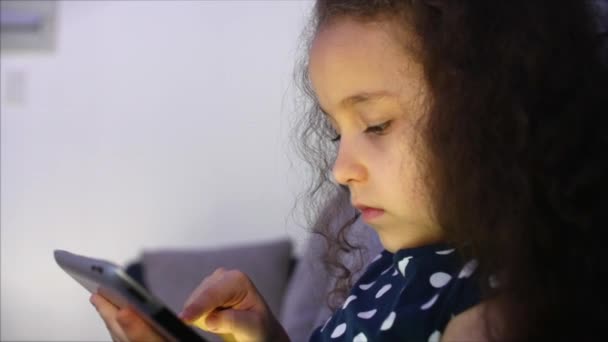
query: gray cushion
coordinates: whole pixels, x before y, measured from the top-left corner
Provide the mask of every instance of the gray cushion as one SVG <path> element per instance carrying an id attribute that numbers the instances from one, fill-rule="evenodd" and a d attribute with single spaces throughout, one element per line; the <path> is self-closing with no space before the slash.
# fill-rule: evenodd
<path id="1" fill-rule="evenodd" d="M 292 252 L 292 243 L 286 239 L 276 241 L 250 244 L 239 246 L 231 246 L 214 249 L 204 249 L 188 250 L 180 249 L 144 250 L 141 259 L 144 270 L 144 280 L 151 292 L 164 301 L 171 310 L 178 313 L 189 296 L 205 277 L 212 273 L 218 267 L 241 270 L 248 275 L 266 300 L 273 313 L 278 317 L 282 299 L 287 282 L 289 263 Z M 209 333 L 200 333 L 213 342 L 222 340 Z"/>

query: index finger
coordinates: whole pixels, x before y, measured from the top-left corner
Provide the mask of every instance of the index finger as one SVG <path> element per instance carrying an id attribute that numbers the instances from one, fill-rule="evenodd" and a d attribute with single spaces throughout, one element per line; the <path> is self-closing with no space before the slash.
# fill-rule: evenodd
<path id="1" fill-rule="evenodd" d="M 196 290 L 191 298 L 189 299 L 180 315 L 181 318 L 191 323 L 197 320 L 201 317 L 206 316 L 215 310 L 222 309 L 232 308 L 240 310 L 247 310 L 255 307 L 256 301 L 251 299 L 252 293 L 252 287 L 247 277 L 242 272 L 236 271 L 228 271 L 218 270 L 208 279 L 202 283 L 200 288 Z"/>
<path id="2" fill-rule="evenodd" d="M 102 296 L 96 293 L 91 295 L 90 300 L 91 304 L 93 304 L 95 308 L 104 322 L 113 340 L 122 341 L 129 341 L 127 336 L 120 325 L 116 319 L 117 314 L 119 310 L 116 306 L 107 300 Z"/>

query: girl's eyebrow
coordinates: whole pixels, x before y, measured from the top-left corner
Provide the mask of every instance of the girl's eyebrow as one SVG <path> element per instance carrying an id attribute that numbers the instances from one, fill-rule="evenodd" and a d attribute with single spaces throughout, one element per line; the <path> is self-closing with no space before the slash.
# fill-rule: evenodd
<path id="1" fill-rule="evenodd" d="M 363 104 L 368 102 L 377 101 L 384 98 L 394 98 L 395 95 L 385 90 L 370 92 L 360 92 L 349 96 L 345 98 L 340 101 L 340 106 L 344 108 L 351 108 L 355 106 Z M 319 103 L 319 107 L 324 114 L 330 116 L 329 112 L 322 108 Z"/>
<path id="2" fill-rule="evenodd" d="M 369 92 L 363 92 L 352 95 L 345 98 L 340 102 L 342 107 L 352 107 L 366 102 L 375 101 L 387 97 L 394 97 L 394 95 L 388 91 L 382 90 L 383 91 Z"/>

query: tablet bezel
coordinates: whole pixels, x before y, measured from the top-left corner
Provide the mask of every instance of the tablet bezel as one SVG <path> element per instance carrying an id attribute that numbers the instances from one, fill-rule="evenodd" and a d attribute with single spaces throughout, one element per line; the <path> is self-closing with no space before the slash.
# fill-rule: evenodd
<path id="1" fill-rule="evenodd" d="M 132 278 L 119 266 L 105 260 L 92 258 L 76 254 L 63 250 L 54 250 L 54 257 L 58 265 L 75 280 L 92 293 L 98 293 L 115 305 L 121 308 L 129 306 L 135 309 L 145 321 L 163 336 L 171 341 L 189 341 L 202 342 L 207 341 L 189 326 L 182 321 L 158 299 Z"/>

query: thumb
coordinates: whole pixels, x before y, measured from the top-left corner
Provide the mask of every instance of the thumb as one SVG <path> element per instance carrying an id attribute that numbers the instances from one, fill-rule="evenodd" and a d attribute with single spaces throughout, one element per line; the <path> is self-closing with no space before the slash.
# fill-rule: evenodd
<path id="1" fill-rule="evenodd" d="M 239 341 L 257 341 L 261 340 L 264 333 L 263 328 L 264 322 L 260 314 L 254 311 L 247 311 L 232 309 L 226 309 L 213 312 L 195 321 L 194 325 L 204 330 L 219 334 L 231 334 Z"/>

